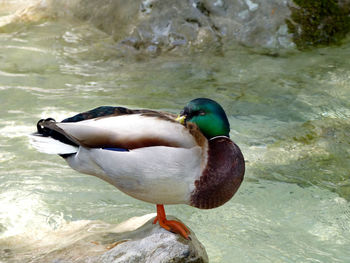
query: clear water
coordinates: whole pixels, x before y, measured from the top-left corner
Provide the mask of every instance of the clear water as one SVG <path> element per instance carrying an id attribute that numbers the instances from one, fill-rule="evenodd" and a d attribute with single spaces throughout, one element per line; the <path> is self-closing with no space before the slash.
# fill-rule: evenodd
<path id="1" fill-rule="evenodd" d="M 66 19 L 11 24 L 0 28 L 0 262 L 34 262 L 43 254 L 61 247 L 84 234 L 86 222 L 103 221 L 107 223 L 119 223 L 131 217 L 154 212 L 156 207 L 127 196 L 101 180 L 72 171 L 59 157 L 40 154 L 30 147 L 27 135 L 35 130 L 36 121 L 43 117 L 53 117 L 59 120 L 69 115 L 101 105 L 117 105 L 139 108 L 149 108 L 179 112 L 186 103 L 193 98 L 205 96 L 219 101 L 227 111 L 231 125 L 231 137 L 241 148 L 247 161 L 246 178 L 238 193 L 230 202 L 214 210 L 202 210 L 180 205 L 166 207 L 167 212 L 180 218 L 194 231 L 207 250 L 211 262 L 350 262 L 350 99 L 350 42 L 340 46 L 278 56 L 263 55 L 246 48 L 233 45 L 226 47 L 221 54 L 205 51 L 189 55 L 164 55 L 156 58 L 136 57 L 124 57 L 111 38 L 86 23 Z M 16 1 L 7 1 L 7 5 L 0 3 L 2 18 L 12 12 Z"/>

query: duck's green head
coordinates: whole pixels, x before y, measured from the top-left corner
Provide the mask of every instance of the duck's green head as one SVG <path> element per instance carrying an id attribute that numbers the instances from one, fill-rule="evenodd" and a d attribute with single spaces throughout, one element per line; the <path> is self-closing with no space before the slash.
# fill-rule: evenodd
<path id="1" fill-rule="evenodd" d="M 206 98 L 198 98 L 189 102 L 181 112 L 179 117 L 176 119 L 181 123 L 190 122 L 195 123 L 208 140 L 216 136 L 225 136 L 229 137 L 230 127 L 227 117 L 222 107 L 216 102 L 210 99 Z"/>

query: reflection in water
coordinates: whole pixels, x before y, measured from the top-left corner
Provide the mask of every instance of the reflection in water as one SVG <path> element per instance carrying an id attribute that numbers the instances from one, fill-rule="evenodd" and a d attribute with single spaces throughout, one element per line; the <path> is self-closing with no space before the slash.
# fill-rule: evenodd
<path id="1" fill-rule="evenodd" d="M 155 58 L 137 57 L 123 57 L 115 47 L 112 38 L 85 23 L 66 21 L 47 21 L 30 24 L 16 24 L 0 28 L 0 208 L 0 262 L 27 262 L 45 252 L 44 245 L 69 244 L 71 236 L 63 237 L 68 226 L 73 237 L 84 236 L 84 225 L 94 220 L 117 223 L 133 216 L 146 214 L 154 210 L 153 206 L 133 199 L 121 193 L 111 186 L 93 177 L 74 173 L 59 157 L 39 154 L 29 146 L 27 135 L 35 130 L 35 122 L 40 118 L 50 116 L 60 120 L 69 115 L 101 105 L 115 105 L 131 107 L 161 109 L 177 113 L 186 102 L 196 97 L 208 97 L 219 101 L 228 113 L 231 126 L 231 136 L 240 146 L 247 160 L 246 179 L 238 193 L 227 205 L 214 210 L 204 211 L 185 206 L 171 206 L 167 209 L 189 225 L 206 247 L 212 262 L 257 262 L 348 262 L 350 240 L 350 180 L 349 175 L 350 101 L 350 63 L 347 57 L 350 50 L 349 45 L 273 57 L 258 54 L 251 50 L 238 46 L 228 46 L 220 56 L 209 51 L 196 52 L 189 57 L 169 54 Z"/>

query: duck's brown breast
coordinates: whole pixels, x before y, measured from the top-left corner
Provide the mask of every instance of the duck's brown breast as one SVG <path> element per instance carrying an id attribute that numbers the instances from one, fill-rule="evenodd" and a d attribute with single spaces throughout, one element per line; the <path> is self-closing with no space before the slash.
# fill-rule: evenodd
<path id="1" fill-rule="evenodd" d="M 201 177 L 195 181 L 195 188 L 191 195 L 191 205 L 198 208 L 205 209 L 211 209 L 220 206 L 232 198 L 238 189 L 243 179 L 245 170 L 245 163 L 244 158 L 238 146 L 227 137 L 219 137 L 208 141 L 208 159 L 206 168 L 204 169 Z"/>

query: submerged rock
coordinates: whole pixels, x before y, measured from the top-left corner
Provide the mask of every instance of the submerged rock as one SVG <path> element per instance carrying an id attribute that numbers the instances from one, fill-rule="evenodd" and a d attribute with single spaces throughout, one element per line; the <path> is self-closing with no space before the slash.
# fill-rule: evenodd
<path id="1" fill-rule="evenodd" d="M 152 224 L 155 214 L 149 214 L 144 216 L 132 218 L 116 226 L 109 225 L 104 223 L 89 223 L 83 226 L 78 232 L 87 234 L 78 239 L 73 235 L 67 239 L 70 239 L 74 237 L 74 241 L 68 242 L 65 240 L 66 245 L 49 249 L 49 253 L 38 255 L 34 262 L 48 262 L 63 263 L 78 262 L 85 263 L 103 262 L 107 263 L 136 262 L 175 262 L 194 262 L 203 263 L 208 262 L 208 257 L 204 247 L 197 239 L 192 230 L 191 233 L 191 240 L 186 240 L 180 236 L 167 231 L 162 228 L 157 224 Z M 66 239 L 68 235 L 63 235 Z"/>

